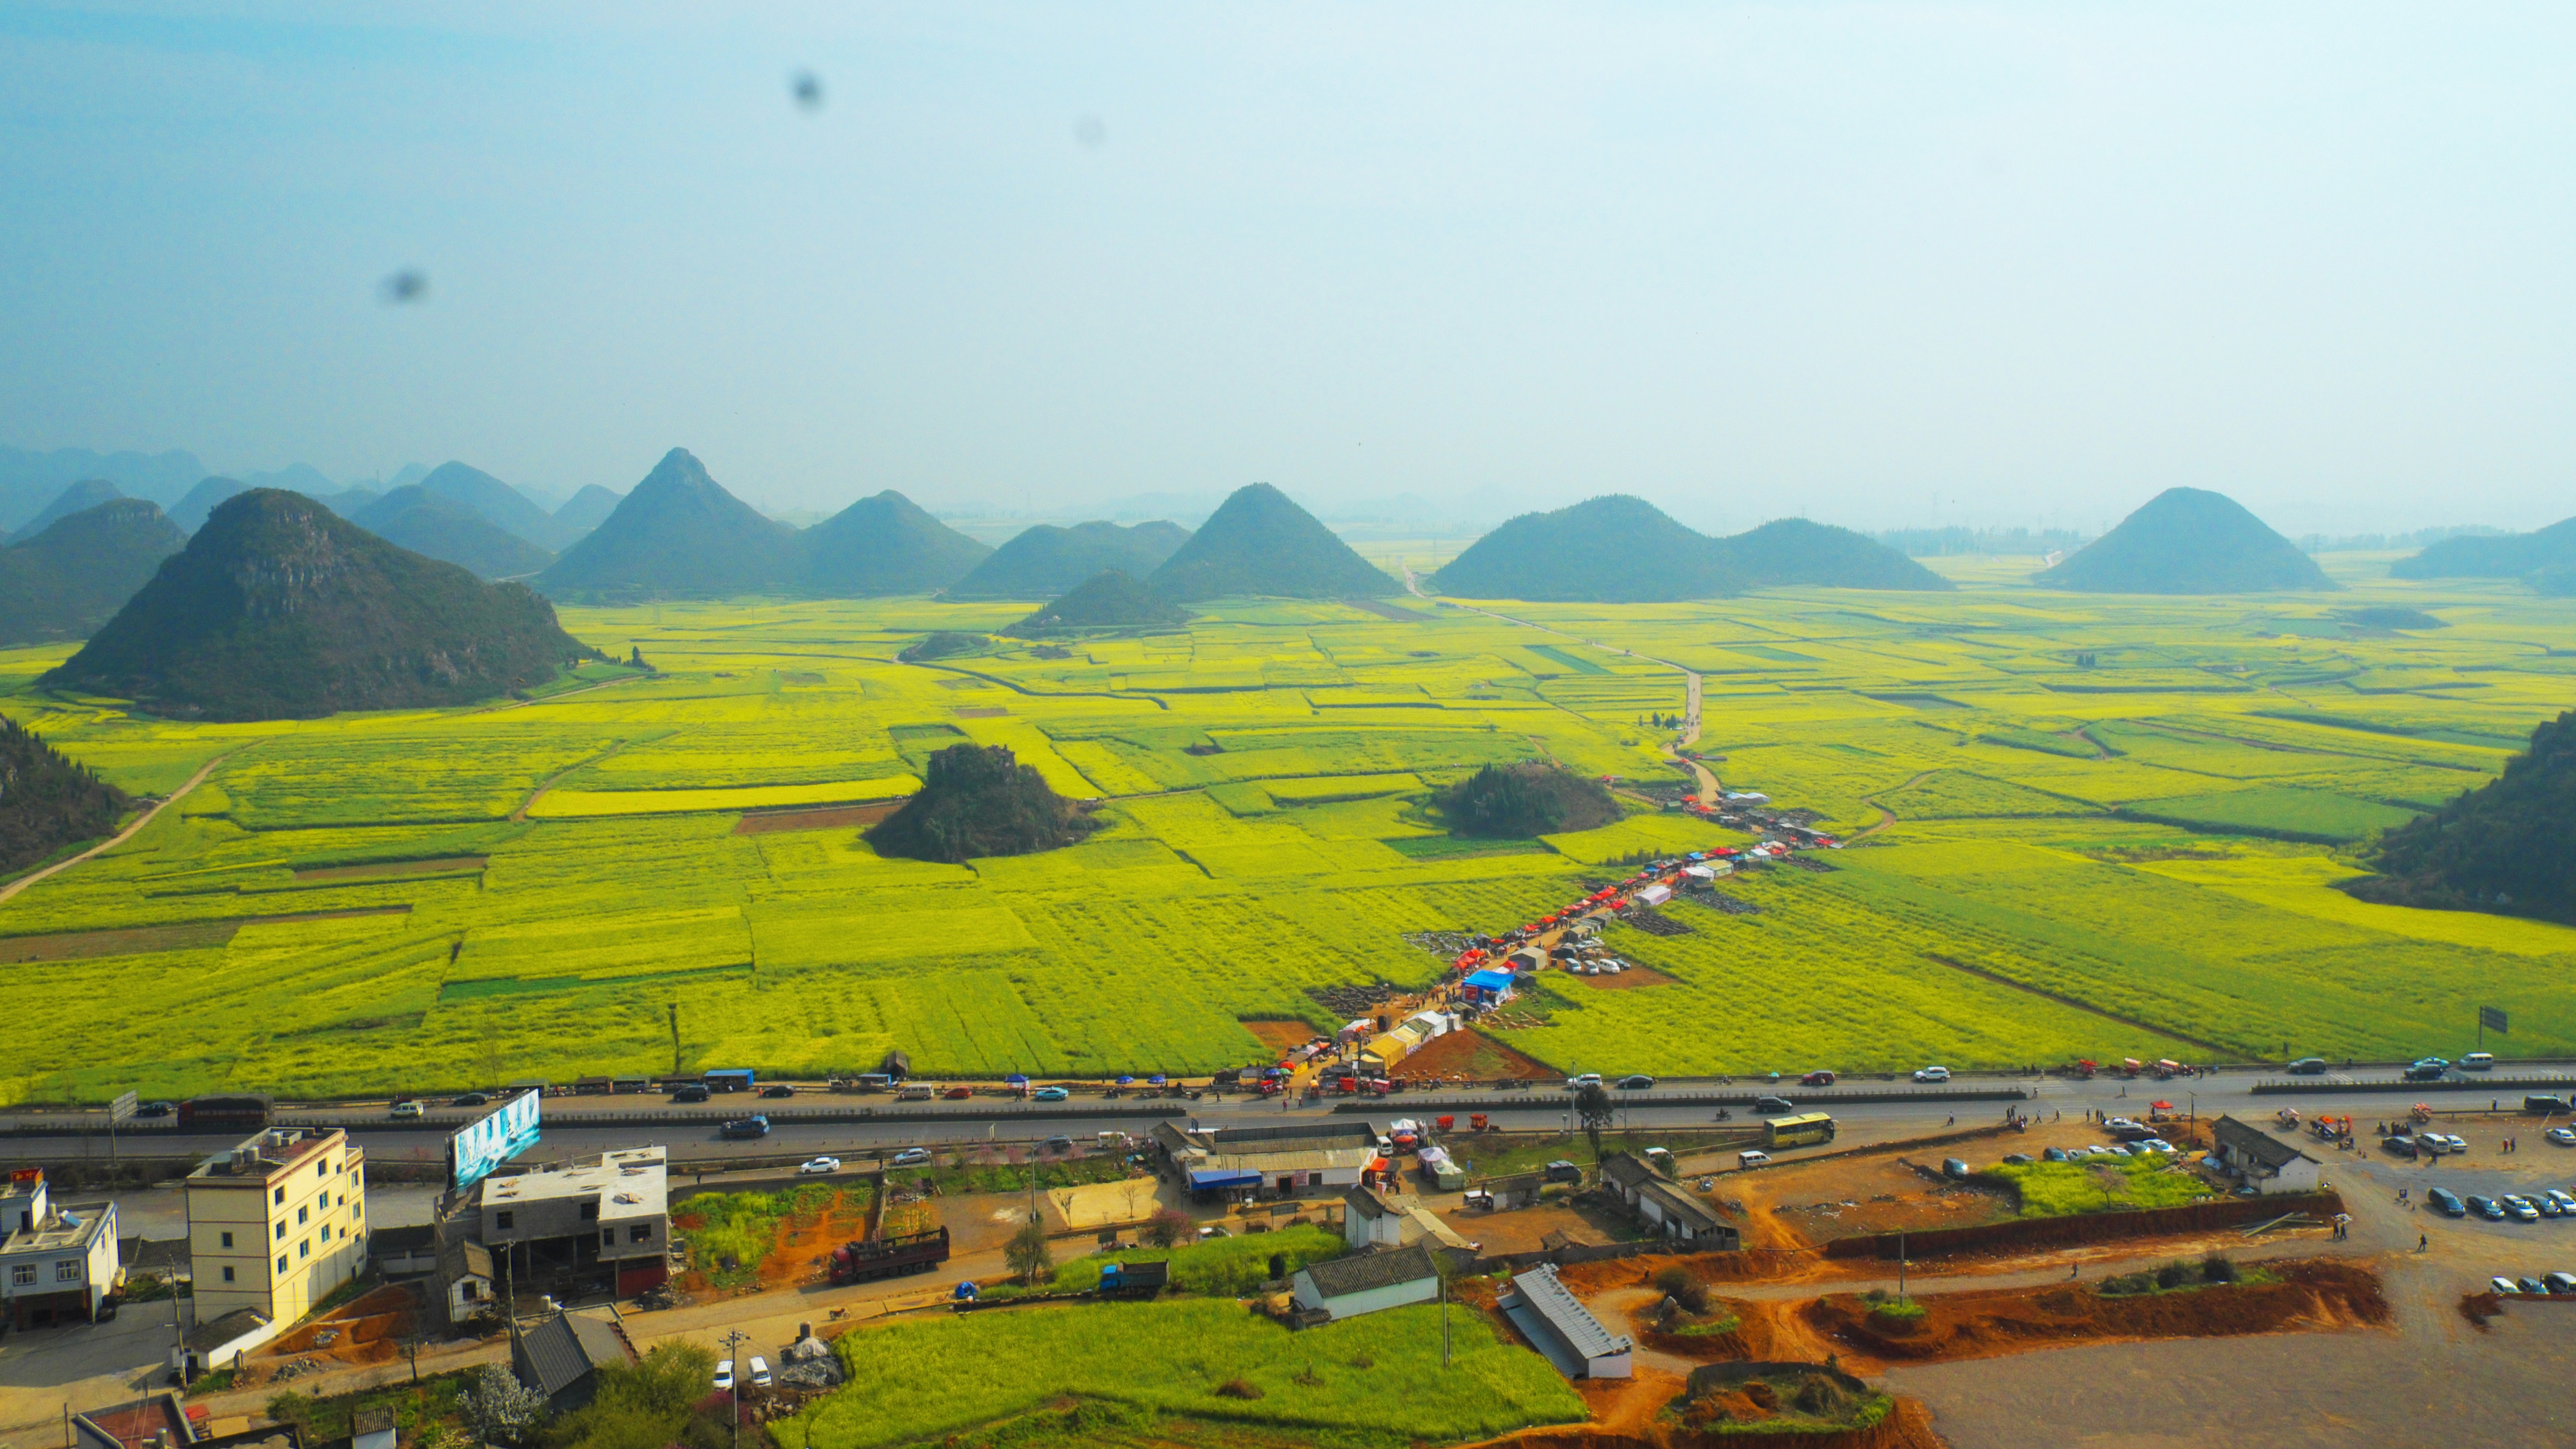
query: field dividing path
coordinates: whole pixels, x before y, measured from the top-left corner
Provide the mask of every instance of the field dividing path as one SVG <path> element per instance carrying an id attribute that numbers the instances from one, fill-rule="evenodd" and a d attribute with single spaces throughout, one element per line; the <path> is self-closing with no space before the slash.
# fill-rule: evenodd
<path id="1" fill-rule="evenodd" d="M 29 887 L 62 871 L 106 853 L 130 839 L 156 819 L 160 813 L 183 798 L 205 781 L 218 766 L 240 751 L 236 750 L 216 757 L 205 764 L 176 791 L 165 797 L 112 837 L 80 854 L 25 876 L 0 888 L 0 903 L 4 903 Z"/>
<path id="2" fill-rule="evenodd" d="M 1683 674 L 1686 684 L 1686 710 L 1682 731 L 1675 742 L 1663 746 L 1666 757 L 1674 763 L 1686 765 L 1698 783 L 1693 798 L 1703 805 L 1716 806 L 1723 787 L 1715 775 L 1695 760 L 1684 760 L 1678 751 L 1696 743 L 1700 737 L 1702 716 L 1702 675 L 1674 661 L 1664 660 L 1622 648 L 1614 651 L 1669 667 Z M 1440 600 L 1450 606 L 1610 652 L 1613 647 L 1534 622 L 1450 600 Z M 1417 575 L 1406 566 L 1404 583 L 1413 596 L 1432 601 L 1420 588 Z"/>

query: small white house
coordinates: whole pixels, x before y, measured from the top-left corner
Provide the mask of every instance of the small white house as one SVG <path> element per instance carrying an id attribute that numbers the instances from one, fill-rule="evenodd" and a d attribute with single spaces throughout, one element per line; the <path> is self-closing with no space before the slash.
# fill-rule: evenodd
<path id="1" fill-rule="evenodd" d="M 2315 1192 L 2321 1187 L 2321 1163 L 2292 1144 L 2254 1126 L 2223 1115 L 2211 1125 L 2218 1159 L 2262 1195 Z"/>
<path id="2" fill-rule="evenodd" d="M 1343 1194 L 1345 1241 L 1357 1250 L 1374 1246 L 1399 1247 L 1403 1245 L 1402 1225 L 1405 1217 L 1401 1210 L 1389 1204 L 1374 1191 L 1364 1187 L 1355 1187 Z"/>
<path id="3" fill-rule="evenodd" d="M 5 1301 L 8 1326 L 21 1330 L 94 1321 L 102 1299 L 121 1282 L 122 1268 L 117 1241 L 117 1214 L 113 1201 L 61 1206 L 53 1201 L 41 1170 L 23 1169 L 12 1174 L 5 1236 L 0 1236 L 0 1301 Z"/>
<path id="4" fill-rule="evenodd" d="M 1437 1268 L 1428 1249 L 1418 1243 L 1410 1247 L 1363 1252 L 1333 1260 L 1311 1263 L 1294 1274 L 1292 1299 L 1299 1309 L 1324 1311 L 1335 1321 L 1437 1298 L 1440 1286 Z"/>

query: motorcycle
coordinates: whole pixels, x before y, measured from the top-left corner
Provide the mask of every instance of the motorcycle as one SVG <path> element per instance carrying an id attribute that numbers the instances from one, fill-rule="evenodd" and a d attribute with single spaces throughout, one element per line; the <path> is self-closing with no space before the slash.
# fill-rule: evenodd
<path id="1" fill-rule="evenodd" d="M 1717 1110 L 1714 1120 L 1721 1121 L 1731 1121 L 1733 1115 L 1728 1109 L 1722 1107 Z"/>

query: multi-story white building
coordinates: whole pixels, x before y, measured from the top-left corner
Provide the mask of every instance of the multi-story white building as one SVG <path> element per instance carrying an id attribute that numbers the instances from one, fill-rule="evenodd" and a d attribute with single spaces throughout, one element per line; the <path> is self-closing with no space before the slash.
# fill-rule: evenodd
<path id="1" fill-rule="evenodd" d="M 250 1309 L 280 1328 L 305 1316 L 317 1301 L 364 1271 L 367 1239 L 363 1155 L 339 1129 L 273 1127 L 199 1166 L 186 1181 L 196 1316 L 207 1323 L 235 1310 Z"/>
<path id="2" fill-rule="evenodd" d="M 12 1170 L 0 1195 L 0 1297 L 11 1325 L 20 1330 L 94 1321 L 100 1302 L 117 1285 L 121 1272 L 117 1243 L 116 1206 L 111 1202 L 55 1205 L 42 1169 Z"/>

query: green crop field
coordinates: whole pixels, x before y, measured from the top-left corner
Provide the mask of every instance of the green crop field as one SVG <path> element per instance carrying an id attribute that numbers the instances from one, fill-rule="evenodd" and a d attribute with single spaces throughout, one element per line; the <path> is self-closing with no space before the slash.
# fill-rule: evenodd
<path id="1" fill-rule="evenodd" d="M 1623 953 L 1667 979 L 1624 990 L 1551 979 L 1504 1037 L 1556 1068 L 1667 1074 L 2005 1065 L 2084 1057 L 2402 1056 L 2456 1045 L 2483 1004 L 2513 1012 L 2513 1053 L 2576 1055 L 2576 929 L 2362 904 L 2331 888 L 2366 835 L 2493 777 L 2531 726 L 2576 702 L 2576 615 L 2507 584 L 2389 582 L 2383 557 L 2329 556 L 2351 592 L 2322 600 L 2086 597 L 2030 589 L 2027 561 L 1942 561 L 1963 587 L 1945 595 L 1795 589 L 1691 605 L 1508 604 L 1412 605 L 1415 620 L 1319 601 L 1221 601 L 1172 632 L 906 665 L 896 654 L 930 630 L 998 628 L 1037 602 L 753 601 L 564 611 L 572 632 L 618 657 L 638 645 L 659 673 L 593 667 L 578 687 L 487 707 L 227 726 L 154 720 L 33 687 L 63 646 L 0 652 L 0 708 L 133 792 L 170 792 L 211 764 L 206 783 L 126 844 L 0 903 L 0 951 L 15 963 L 0 1035 L 0 1102 L 240 1089 L 321 1095 L 670 1070 L 675 1005 L 681 1066 L 800 1074 L 864 1070 L 898 1047 L 926 1074 L 1195 1072 L 1259 1059 L 1247 1017 L 1334 1023 L 1309 988 L 1431 979 L 1445 964 L 1407 934 L 1516 925 L 1640 859 L 1733 838 L 1631 795 L 1632 815 L 1596 830 L 1522 842 L 1451 839 L 1427 808 L 1431 793 L 1485 763 L 1534 760 L 1659 788 L 1684 779 L 1663 756 L 1691 669 L 1704 675 L 1703 754 L 1729 787 L 1759 789 L 1853 837 L 1821 873 L 1776 868 L 1726 883 L 1755 913 L 1669 907 L 1683 934 L 1613 933 Z M 1045 855 L 938 865 L 877 857 L 844 810 L 911 791 L 931 751 L 961 741 L 1007 745 L 1104 822 L 1083 844 Z M 2431 610 L 2451 627 L 2411 634 L 2346 631 L 2330 610 L 2374 602 Z"/>
<path id="2" fill-rule="evenodd" d="M 1265 1430 L 1292 1429 L 1355 1448 L 1480 1439 L 1532 1424 L 1578 1422 L 1585 1414 L 1581 1400 L 1540 1356 L 1497 1340 L 1482 1313 L 1450 1311 L 1451 1362 L 1442 1365 L 1442 1309 L 1426 1304 L 1385 1311 L 1294 1333 L 1229 1298 L 998 1311 L 852 1332 L 837 1341 L 852 1384 L 769 1430 L 779 1449 L 870 1449 L 883 1445 L 932 1442 L 1081 1397 L 1190 1421 L 1242 1421 Z M 1259 1397 L 1220 1396 L 1228 1384 L 1242 1384 Z"/>

